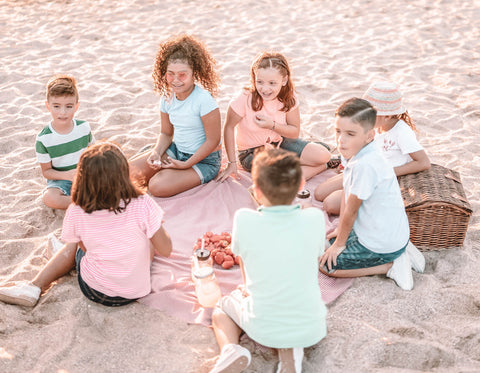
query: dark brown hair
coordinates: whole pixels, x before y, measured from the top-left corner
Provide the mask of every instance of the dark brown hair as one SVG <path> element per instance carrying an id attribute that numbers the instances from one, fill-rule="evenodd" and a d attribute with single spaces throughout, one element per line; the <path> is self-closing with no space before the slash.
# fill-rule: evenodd
<path id="1" fill-rule="evenodd" d="M 346 101 L 339 106 L 335 113 L 335 116 L 344 117 L 350 118 L 352 121 L 361 125 L 365 132 L 375 127 L 376 115 L 377 111 L 367 100 L 359 98 L 354 97 Z"/>
<path id="2" fill-rule="evenodd" d="M 76 102 L 78 102 L 79 97 L 75 79 L 73 76 L 66 74 L 57 74 L 50 78 L 46 86 L 46 97 L 48 102 L 50 97 L 56 97 L 75 96 Z"/>
<path id="3" fill-rule="evenodd" d="M 282 86 L 277 98 L 283 104 L 282 111 L 287 112 L 293 107 L 294 107 L 296 102 L 295 95 L 295 88 L 291 76 L 291 72 L 286 58 L 281 53 L 263 52 L 255 58 L 252 64 L 250 74 L 250 87 L 246 88 L 252 93 L 252 99 L 251 104 L 254 111 L 258 111 L 262 109 L 263 105 L 263 100 L 256 89 L 256 76 L 258 69 L 265 68 L 274 68 L 278 70 L 283 77 L 287 77 L 287 82 L 285 86 Z"/>
<path id="4" fill-rule="evenodd" d="M 262 192 L 272 205 L 286 205 L 292 202 L 298 192 L 302 178 L 302 171 L 299 158 L 295 153 L 280 149 L 269 149 L 258 152 L 254 158 L 252 168 L 252 179 L 255 184 Z"/>
<path id="5" fill-rule="evenodd" d="M 129 167 L 128 162 L 120 148 L 115 144 L 107 142 L 99 142 L 88 147 L 81 156 L 78 164 L 75 178 L 72 187 L 72 201 L 86 212 L 90 213 L 94 211 L 106 209 L 118 213 L 125 209 L 132 199 L 144 194 L 131 181 L 129 177 Z"/>
<path id="6" fill-rule="evenodd" d="M 204 43 L 190 35 L 183 34 L 170 38 L 160 44 L 156 55 L 153 73 L 154 87 L 154 91 L 161 95 L 168 96 L 171 91 L 165 76 L 169 62 L 176 61 L 180 61 L 186 63 L 192 68 L 193 72 L 194 81 L 199 82 L 214 98 L 217 92 L 220 80 L 216 70 L 216 62 L 207 49 Z"/>

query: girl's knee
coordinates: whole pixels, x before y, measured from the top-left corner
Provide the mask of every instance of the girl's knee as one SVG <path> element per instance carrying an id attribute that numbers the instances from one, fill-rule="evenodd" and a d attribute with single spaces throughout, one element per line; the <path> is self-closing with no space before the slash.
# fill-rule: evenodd
<path id="1" fill-rule="evenodd" d="M 330 196 L 329 196 L 323 200 L 323 208 L 325 212 L 326 212 L 330 215 L 339 215 L 340 211 L 340 205 L 339 201 L 335 198 L 330 198 Z"/>
<path id="2" fill-rule="evenodd" d="M 148 189 L 151 194 L 156 197 L 169 197 L 173 195 L 175 195 L 174 194 L 171 189 L 171 188 L 168 183 L 162 180 L 162 178 L 157 177 L 153 178 L 152 178 L 148 184 Z"/>

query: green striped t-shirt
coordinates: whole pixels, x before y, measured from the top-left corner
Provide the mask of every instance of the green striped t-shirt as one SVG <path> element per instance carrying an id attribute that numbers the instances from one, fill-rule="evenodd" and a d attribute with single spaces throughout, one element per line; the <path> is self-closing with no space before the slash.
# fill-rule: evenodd
<path id="1" fill-rule="evenodd" d="M 87 147 L 95 141 L 88 122 L 74 119 L 74 126 L 72 131 L 67 134 L 58 134 L 52 127 L 51 123 L 47 126 L 37 135 L 36 144 L 35 144 L 37 159 L 39 163 L 47 163 L 52 162 L 52 168 L 61 171 L 65 171 L 75 169 L 82 153 Z"/>

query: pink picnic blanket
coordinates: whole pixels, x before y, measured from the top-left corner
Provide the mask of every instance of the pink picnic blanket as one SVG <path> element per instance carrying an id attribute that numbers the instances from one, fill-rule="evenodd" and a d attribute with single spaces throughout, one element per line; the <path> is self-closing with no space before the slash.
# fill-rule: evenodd
<path id="1" fill-rule="evenodd" d="M 194 287 L 191 277 L 191 258 L 197 238 L 202 237 L 205 232 L 210 231 L 217 233 L 232 231 L 233 217 L 236 210 L 242 207 L 256 208 L 254 203 L 247 189 L 251 184 L 251 177 L 249 173 L 240 170 L 241 180 L 230 178 L 222 183 L 212 181 L 170 198 L 154 198 L 165 212 L 164 221 L 164 227 L 171 237 L 173 244 L 172 255 L 168 258 L 155 257 L 151 269 L 152 293 L 138 301 L 142 303 L 164 311 L 168 314 L 184 320 L 189 323 L 211 325 L 212 308 L 204 308 L 197 303 L 197 299 L 194 293 Z M 354 279 L 337 279 L 326 276 L 319 272 L 319 282 L 323 300 L 327 303 L 332 302 L 350 286 Z M 227 270 L 215 265 L 215 274 L 223 295 L 227 295 L 241 283 L 241 275 L 238 265 Z M 325 179 L 334 175 L 332 171 L 328 171 L 308 181 L 307 188 L 313 193 L 315 186 Z M 332 230 L 337 224 L 337 219 L 331 221 L 326 214 L 326 232 Z M 313 205 L 321 207 L 321 203 L 315 201 Z"/>

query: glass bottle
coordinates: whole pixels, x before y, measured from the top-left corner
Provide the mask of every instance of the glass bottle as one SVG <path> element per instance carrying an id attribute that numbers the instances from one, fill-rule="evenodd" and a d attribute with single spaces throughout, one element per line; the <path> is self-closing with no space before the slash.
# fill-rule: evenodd
<path id="1" fill-rule="evenodd" d="M 197 249 L 194 253 L 193 257 L 192 276 L 195 287 L 195 293 L 200 304 L 204 307 L 214 307 L 217 302 L 221 297 L 221 291 L 215 276 L 213 266 L 213 261 L 208 250 L 206 249 Z"/>
<path id="2" fill-rule="evenodd" d="M 300 204 L 302 208 L 312 207 L 312 197 L 309 190 L 305 189 L 301 190 L 303 191 L 299 191 L 294 201 L 295 204 Z"/>

